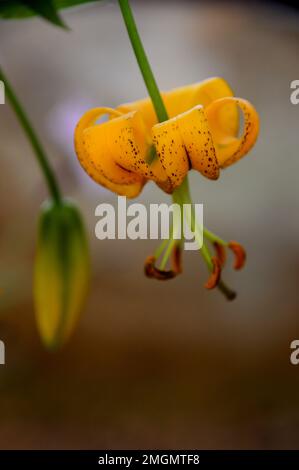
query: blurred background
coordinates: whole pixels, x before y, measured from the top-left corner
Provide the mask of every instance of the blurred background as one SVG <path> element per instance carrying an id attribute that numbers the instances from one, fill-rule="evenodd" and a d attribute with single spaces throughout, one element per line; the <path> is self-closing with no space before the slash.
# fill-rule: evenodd
<path id="1" fill-rule="evenodd" d="M 146 92 L 131 49 L 116 1 L 106 1 L 65 12 L 63 16 L 72 31 L 64 32 L 39 19 L 0 22 L 0 61 L 16 89 L 47 149 L 65 194 L 76 200 L 85 217 L 92 254 L 93 274 L 90 295 L 79 325 L 69 343 L 59 353 L 51 354 L 44 351 L 36 330 L 32 300 L 32 275 L 38 210 L 47 193 L 44 182 L 29 145 L 9 105 L 0 106 L 1 173 L 0 178 L 0 337 L 6 344 L 6 366 L 0 366 L 0 448 L 31 448 L 179 448 L 298 448 L 299 402 L 299 367 L 290 365 L 290 342 L 299 337 L 299 307 L 298 128 L 299 108 L 290 103 L 290 82 L 299 78 L 299 17 L 295 9 L 270 2 L 132 2 L 144 43 L 161 89 L 168 89 L 215 76 L 223 76 L 231 85 L 237 95 L 249 99 L 257 108 L 261 121 L 261 136 L 251 155 L 224 172 L 216 183 L 191 173 L 192 199 L 204 203 L 204 221 L 210 229 L 227 239 L 236 239 L 247 247 L 248 261 L 245 270 L 237 274 L 228 266 L 224 279 L 238 291 L 238 298 L 230 304 L 216 291 L 208 292 L 203 287 L 207 272 L 200 255 L 195 252 L 184 253 L 184 274 L 166 284 L 147 279 L 143 276 L 143 261 L 156 247 L 155 241 L 98 241 L 94 235 L 96 206 L 102 202 L 117 203 L 116 196 L 95 184 L 80 168 L 73 151 L 72 136 L 75 123 L 86 109 L 100 105 L 113 106 L 145 96 Z M 170 199 L 151 183 L 146 186 L 138 202 L 166 202 Z"/>

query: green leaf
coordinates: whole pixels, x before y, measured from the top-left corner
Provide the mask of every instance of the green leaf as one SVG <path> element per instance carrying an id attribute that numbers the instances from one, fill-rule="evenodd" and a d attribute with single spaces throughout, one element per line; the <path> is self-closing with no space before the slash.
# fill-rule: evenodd
<path id="1" fill-rule="evenodd" d="M 47 0 L 43 1 L 37 0 L 0 0 L 0 18 L 9 19 L 20 19 L 35 16 L 40 16 L 49 21 L 53 24 L 65 28 L 66 26 L 59 15 L 58 11 L 67 8 L 80 5 L 80 4 L 93 3 L 100 0 Z"/>
<path id="2" fill-rule="evenodd" d="M 46 19 L 54 24 L 54 25 L 62 27 L 66 27 L 62 20 L 57 12 L 56 8 L 54 5 L 53 0 L 46 1 L 34 0 L 21 0 L 21 4 L 22 3 L 36 14 Z"/>

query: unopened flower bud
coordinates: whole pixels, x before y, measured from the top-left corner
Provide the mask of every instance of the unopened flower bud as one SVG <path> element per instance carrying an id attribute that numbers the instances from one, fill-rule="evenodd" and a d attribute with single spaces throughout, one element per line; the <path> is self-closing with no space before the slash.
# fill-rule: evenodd
<path id="1" fill-rule="evenodd" d="M 79 211 L 73 203 L 64 200 L 58 204 L 51 201 L 47 202 L 42 206 L 39 223 L 38 241 L 35 261 L 34 284 L 34 296 L 37 324 L 43 343 L 50 349 L 54 349 L 64 343 L 69 337 L 75 326 L 84 303 L 89 283 L 89 258 L 88 247 L 83 223 Z"/>

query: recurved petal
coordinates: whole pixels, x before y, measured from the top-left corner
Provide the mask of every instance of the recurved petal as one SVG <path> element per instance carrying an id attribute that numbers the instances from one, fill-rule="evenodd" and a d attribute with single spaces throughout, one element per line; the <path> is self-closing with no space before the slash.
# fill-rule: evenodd
<path id="1" fill-rule="evenodd" d="M 234 94 L 227 82 L 223 78 L 217 77 L 213 77 L 197 83 L 175 89 L 168 92 L 164 93 L 164 100 L 170 117 L 178 115 L 198 105 L 205 107 L 212 103 L 213 101 L 223 97 L 233 96 Z M 238 121 L 239 123 L 237 106 L 232 104 L 222 112 L 222 120 L 228 132 L 237 135 L 238 131 Z"/>
<path id="2" fill-rule="evenodd" d="M 133 111 L 120 118 L 115 119 L 109 123 L 111 127 L 109 134 L 109 142 L 111 153 L 113 154 L 116 164 L 130 171 L 134 174 L 141 176 L 147 179 L 151 179 L 162 184 L 167 180 L 167 176 L 158 158 L 151 159 L 150 153 L 153 149 L 153 145 L 150 134 L 147 129 L 140 112 Z"/>
<path id="3" fill-rule="evenodd" d="M 158 122 L 158 121 L 152 102 L 150 98 L 147 98 L 139 100 L 132 102 L 123 104 L 118 107 L 117 106 L 117 110 L 125 114 L 134 111 L 139 111 L 149 132 L 152 126 Z M 161 94 L 163 98 L 163 93 L 161 93 Z"/>
<path id="4" fill-rule="evenodd" d="M 179 128 L 177 118 L 173 118 L 152 127 L 152 139 L 156 149 L 157 154 L 162 166 L 166 173 L 169 186 L 169 190 L 165 192 L 171 192 L 182 183 L 189 169 L 188 157 Z"/>
<path id="5" fill-rule="evenodd" d="M 115 142 L 123 136 L 127 136 L 130 128 L 130 122 L 127 116 L 108 108 L 97 108 L 89 111 L 83 115 L 76 128 L 75 133 L 75 147 L 78 158 L 82 166 L 85 170 L 95 181 L 116 193 L 122 195 L 132 198 L 137 196 L 145 183 L 143 176 L 132 171 L 122 166 L 118 162 L 118 158 L 121 151 L 119 143 Z M 115 117 L 110 121 L 99 124 L 95 124 L 98 119 L 106 113 Z"/>
<path id="6" fill-rule="evenodd" d="M 167 192 L 171 192 L 177 187 L 181 185 L 189 169 L 194 169 L 200 172 L 204 176 L 210 179 L 217 179 L 219 176 L 219 167 L 215 149 L 209 128 L 209 125 L 203 107 L 199 105 L 190 110 L 164 122 L 153 126 L 152 131 L 152 137 L 160 162 L 166 173 L 170 184 L 170 190 L 162 188 Z"/>
<path id="7" fill-rule="evenodd" d="M 177 88 L 166 92 L 162 92 L 161 95 L 166 107 L 169 117 L 171 118 L 183 113 L 197 105 L 207 106 L 213 101 L 222 97 L 233 96 L 233 92 L 228 84 L 223 78 L 217 77 L 213 77 L 203 81 L 193 84 Z M 140 111 L 146 125 L 149 129 L 157 123 L 157 118 L 151 100 L 148 98 L 121 105 L 117 108 L 119 112 L 126 113 L 136 110 Z M 221 111 L 221 117 L 222 123 L 227 132 L 233 135 L 237 135 L 238 131 L 238 123 L 239 123 L 237 106 L 233 103 Z"/>
<path id="8" fill-rule="evenodd" d="M 219 167 L 213 142 L 210 132 L 208 122 L 203 107 L 200 105 L 176 117 L 177 121 L 185 150 L 186 150 L 189 160 L 191 168 L 192 168 L 198 171 L 204 176 L 210 179 L 217 179 L 219 176 Z"/>
<path id="9" fill-rule="evenodd" d="M 194 105 L 200 104 L 206 107 L 216 100 L 225 97 L 230 97 L 234 96 L 234 92 L 226 81 L 222 78 L 218 77 L 214 77 L 203 81 L 197 86 L 195 96 L 195 101 Z M 222 128 L 228 133 L 237 137 L 239 130 L 239 115 L 237 106 L 233 101 L 220 111 L 219 118 Z"/>
<path id="10" fill-rule="evenodd" d="M 234 163 L 244 156 L 252 147 L 257 139 L 259 128 L 259 117 L 254 107 L 246 100 L 240 98 L 230 97 L 226 97 L 212 102 L 205 110 L 211 132 L 215 146 L 218 161 L 221 168 L 226 167 Z M 226 127 L 223 125 L 222 112 L 226 106 L 231 106 L 231 104 L 235 104 L 243 111 L 244 119 L 244 129 L 241 137 L 237 137 L 228 132 Z"/>

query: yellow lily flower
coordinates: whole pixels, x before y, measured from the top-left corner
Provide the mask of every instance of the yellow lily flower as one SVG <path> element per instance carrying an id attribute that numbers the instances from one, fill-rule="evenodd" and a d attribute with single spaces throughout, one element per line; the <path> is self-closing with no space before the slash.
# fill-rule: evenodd
<path id="1" fill-rule="evenodd" d="M 212 78 L 202 82 L 173 90 L 161 94 L 170 118 L 166 122 L 158 123 L 151 100 L 147 99 L 121 105 L 115 110 L 108 108 L 97 108 L 87 111 L 80 120 L 75 131 L 75 147 L 78 158 L 85 171 L 97 182 L 118 194 L 133 198 L 138 195 L 148 180 L 154 180 L 166 193 L 172 193 L 182 182 L 190 169 L 195 169 L 208 179 L 218 179 L 220 169 L 233 164 L 245 155 L 254 144 L 258 134 L 259 122 L 257 112 L 249 102 L 240 98 L 235 98 L 228 84 L 221 78 Z M 239 108 L 244 114 L 244 130 L 242 136 L 238 137 L 239 127 Z M 104 115 L 110 116 L 108 121 L 97 124 L 97 120 Z M 158 158 L 150 158 L 156 154 Z"/>
<path id="2" fill-rule="evenodd" d="M 133 198 L 138 195 L 147 181 L 152 180 L 164 191 L 173 195 L 173 199 L 180 204 L 190 203 L 189 190 L 182 186 L 179 193 L 174 191 L 184 183 L 188 185 L 186 177 L 189 170 L 194 169 L 213 181 L 219 177 L 220 170 L 238 161 L 249 151 L 256 141 L 259 129 L 259 119 L 256 110 L 247 100 L 234 97 L 231 89 L 223 78 L 211 78 L 202 82 L 173 90 L 161 94 L 169 119 L 159 124 L 150 98 L 121 105 L 116 109 L 106 108 L 97 108 L 87 111 L 80 120 L 75 131 L 75 148 L 79 161 L 85 170 L 95 181 L 118 194 Z M 233 241 L 227 242 L 205 228 L 203 228 L 204 241 L 201 252 L 211 273 L 209 280 L 204 284 L 208 290 L 218 286 L 229 300 L 236 296 L 221 280 L 221 271 L 225 262 L 225 249 L 230 247 L 235 257 L 234 269 L 241 269 L 245 262 L 246 254 L 241 245 Z M 147 258 L 145 264 L 145 275 L 161 280 L 173 278 L 182 271 L 180 249 L 180 244 L 172 235 L 165 246 L 164 241 L 154 255 Z M 216 252 L 215 256 L 211 255 L 205 241 L 211 242 Z M 243 130 L 239 136 L 240 110 L 243 114 Z M 172 257 L 172 269 L 164 270 L 171 253 Z M 96 123 L 105 114 L 110 118 L 106 122 Z M 165 250 L 159 269 L 155 264 Z"/>

